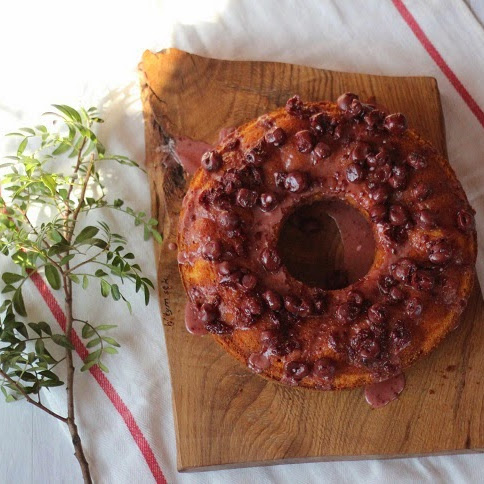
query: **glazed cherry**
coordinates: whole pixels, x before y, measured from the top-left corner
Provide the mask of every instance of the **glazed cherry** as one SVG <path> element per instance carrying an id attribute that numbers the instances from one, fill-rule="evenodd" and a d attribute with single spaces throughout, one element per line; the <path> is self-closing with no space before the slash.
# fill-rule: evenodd
<path id="1" fill-rule="evenodd" d="M 415 199 L 419 201 L 423 201 L 429 197 L 431 193 L 431 190 L 427 183 L 422 182 L 418 182 L 413 186 L 412 190 L 412 194 L 415 198 Z"/>
<path id="2" fill-rule="evenodd" d="M 313 134 L 308 130 L 303 130 L 295 133 L 295 141 L 298 151 L 302 153 L 310 153 L 314 147 L 315 141 Z"/>
<path id="3" fill-rule="evenodd" d="M 347 167 L 346 172 L 346 178 L 349 182 L 353 183 L 357 183 L 363 181 L 365 177 L 365 173 L 364 169 L 358 164 L 356 163 L 352 163 Z"/>
<path id="4" fill-rule="evenodd" d="M 262 292 L 262 297 L 270 310 L 276 311 L 280 310 L 282 307 L 282 299 L 280 295 L 276 292 L 272 290 L 268 289 L 268 290 L 263 293 Z"/>
<path id="5" fill-rule="evenodd" d="M 201 165 L 206 171 L 213 172 L 218 170 L 222 165 L 223 160 L 222 155 L 215 150 L 211 150 L 203 154 L 201 161 Z"/>
<path id="6" fill-rule="evenodd" d="M 274 194 L 266 193 L 262 193 L 259 198 L 259 200 L 260 206 L 262 211 L 267 212 L 274 210 L 278 204 L 277 199 Z"/>
<path id="7" fill-rule="evenodd" d="M 247 164 L 255 166 L 259 166 L 264 163 L 267 152 L 266 142 L 265 139 L 261 139 L 257 145 L 246 153 L 245 158 Z"/>
<path id="8" fill-rule="evenodd" d="M 347 294 L 347 299 L 348 303 L 353 304 L 357 306 L 361 306 L 365 300 L 364 296 L 360 291 L 356 290 L 352 290 Z"/>
<path id="9" fill-rule="evenodd" d="M 361 142 L 357 142 L 355 146 L 353 148 L 351 152 L 351 159 L 356 162 L 361 162 L 365 161 L 369 153 L 370 149 L 369 145 L 367 143 Z"/>
<path id="10" fill-rule="evenodd" d="M 342 323 L 348 323 L 356 319 L 360 313 L 361 309 L 359 305 L 353 303 L 347 302 L 349 303 L 343 303 L 338 306 L 335 313 L 337 319 Z"/>
<path id="11" fill-rule="evenodd" d="M 386 202 L 390 196 L 391 193 L 389 188 L 388 185 L 382 185 L 380 186 L 376 186 L 378 187 L 372 189 L 369 193 L 370 198 L 377 203 L 381 204 Z"/>
<path id="12" fill-rule="evenodd" d="M 265 269 L 271 272 L 275 272 L 280 268 L 282 263 L 281 259 L 275 250 L 267 248 L 262 251 L 261 256 L 261 262 Z"/>
<path id="13" fill-rule="evenodd" d="M 275 127 L 266 133 L 265 138 L 266 142 L 270 145 L 277 147 L 282 146 L 286 141 L 287 137 L 285 131 L 280 127 Z"/>
<path id="14" fill-rule="evenodd" d="M 368 128 L 368 129 L 372 130 L 382 126 L 385 115 L 382 111 L 375 109 L 373 109 L 373 110 L 366 114 L 363 118 Z"/>
<path id="15" fill-rule="evenodd" d="M 366 359 L 371 359 L 375 358 L 380 354 L 381 350 L 380 345 L 376 339 L 369 337 L 361 342 L 358 352 L 361 358 Z"/>
<path id="16" fill-rule="evenodd" d="M 408 220 L 408 213 L 405 207 L 401 205 L 396 204 L 390 206 L 389 211 L 389 220 L 392 225 L 400 226 L 405 224 Z"/>
<path id="17" fill-rule="evenodd" d="M 387 274 L 387 275 L 383 274 L 379 277 L 378 281 L 378 285 L 379 289 L 382 294 L 389 294 L 390 289 L 395 286 L 397 282 L 391 275 Z"/>
<path id="18" fill-rule="evenodd" d="M 286 103 L 285 108 L 288 113 L 293 116 L 297 117 L 302 118 L 306 116 L 306 110 L 300 96 L 294 94 Z"/>
<path id="19" fill-rule="evenodd" d="M 449 243 L 445 240 L 441 240 L 435 244 L 430 248 L 429 253 L 429 260 L 433 263 L 437 265 L 442 265 L 450 261 L 452 257 L 452 249 Z"/>
<path id="20" fill-rule="evenodd" d="M 243 300 L 241 304 L 241 309 L 247 314 L 255 316 L 260 316 L 263 312 L 263 305 L 261 301 L 258 297 L 254 296 L 249 296 Z"/>
<path id="21" fill-rule="evenodd" d="M 377 204 L 379 205 L 375 205 L 369 210 L 370 219 L 374 222 L 380 223 L 385 221 L 387 217 L 387 208 L 386 206 L 382 204 Z"/>
<path id="22" fill-rule="evenodd" d="M 320 143 L 317 143 L 313 150 L 314 156 L 316 160 L 328 158 L 331 154 L 331 150 L 330 146 L 322 142 L 318 142 Z"/>
<path id="23" fill-rule="evenodd" d="M 435 213 L 427 209 L 417 210 L 414 216 L 414 219 L 417 225 L 425 229 L 432 228 L 436 226 L 436 218 Z"/>
<path id="24" fill-rule="evenodd" d="M 248 273 L 250 274 L 245 274 L 242 276 L 241 283 L 244 288 L 248 290 L 252 290 L 256 287 L 258 282 L 257 277 L 253 274 Z"/>
<path id="25" fill-rule="evenodd" d="M 218 240 L 212 240 L 207 242 L 202 246 L 201 253 L 202 257 L 207 260 L 211 261 L 215 261 L 220 260 L 223 252 L 223 248 L 222 243 Z"/>
<path id="26" fill-rule="evenodd" d="M 472 231 L 474 227 L 474 217 L 469 211 L 462 209 L 457 212 L 457 226 L 461 231 L 466 232 Z"/>
<path id="27" fill-rule="evenodd" d="M 387 313 L 386 307 L 381 304 L 375 302 L 368 310 L 368 318 L 372 323 L 379 324 L 381 323 L 385 320 Z"/>
<path id="28" fill-rule="evenodd" d="M 319 113 L 310 117 L 309 121 L 311 129 L 318 135 L 320 135 L 324 134 L 326 125 L 327 124 L 327 120 L 325 115 L 321 113 Z"/>
<path id="29" fill-rule="evenodd" d="M 393 114 L 387 115 L 384 121 L 384 127 L 392 134 L 398 135 L 404 133 L 407 128 L 407 121 L 404 115 L 400 113 Z"/>
<path id="30" fill-rule="evenodd" d="M 436 282 L 434 274 L 431 271 L 423 269 L 418 269 L 411 277 L 411 285 L 418 290 L 423 291 L 431 291 L 434 287 Z"/>
<path id="31" fill-rule="evenodd" d="M 309 181 L 307 176 L 305 173 L 298 171 L 295 171 L 288 173 L 285 179 L 284 184 L 285 189 L 293 193 L 299 193 L 303 192 L 307 189 L 309 185 Z"/>
<path id="32" fill-rule="evenodd" d="M 217 265 L 217 271 L 220 275 L 225 276 L 229 275 L 237 270 L 237 268 L 232 262 L 228 261 L 224 261 Z"/>
<path id="33" fill-rule="evenodd" d="M 411 297 L 413 298 L 408 299 L 405 304 L 405 309 L 406 313 L 410 318 L 415 319 L 419 317 L 422 313 L 423 309 L 423 307 L 422 303 L 420 299 L 416 297 Z"/>
<path id="34" fill-rule="evenodd" d="M 299 361 L 292 361 L 287 363 L 285 367 L 285 375 L 290 378 L 294 378 L 296 380 L 301 380 L 309 374 L 310 370 L 309 366 L 307 363 Z"/>
<path id="35" fill-rule="evenodd" d="M 402 282 L 408 282 L 412 274 L 417 270 L 417 266 L 411 259 L 407 258 L 402 258 L 391 266 L 392 274 L 394 278 Z"/>
<path id="36" fill-rule="evenodd" d="M 219 215 L 219 222 L 221 226 L 227 229 L 231 230 L 236 228 L 240 225 L 241 221 L 237 214 L 233 212 L 225 212 Z"/>
<path id="37" fill-rule="evenodd" d="M 199 319 L 204 323 L 209 323 L 215 321 L 220 315 L 218 307 L 216 305 L 208 303 L 203 303 L 199 310 Z"/>
<path id="38" fill-rule="evenodd" d="M 330 379 L 334 376 L 336 368 L 336 362 L 328 358 L 320 358 L 314 362 L 312 370 L 312 375 L 316 378 L 321 380 L 325 380 Z"/>
<path id="39" fill-rule="evenodd" d="M 414 152 L 411 152 L 406 159 L 406 163 L 410 166 L 416 170 L 420 170 L 426 168 L 427 166 L 427 161 L 424 156 L 418 153 Z"/>
<path id="40" fill-rule="evenodd" d="M 250 190 L 246 188 L 240 188 L 237 193 L 236 197 L 236 201 L 238 205 L 244 208 L 251 208 L 256 204 L 258 196 L 257 192 Z"/>
<path id="41" fill-rule="evenodd" d="M 290 295 L 284 296 L 284 306 L 286 310 L 293 314 L 298 316 L 305 317 L 309 315 L 312 311 L 312 306 L 310 301 L 303 298 L 300 298 L 296 296 Z"/>
<path id="42" fill-rule="evenodd" d="M 344 111 L 348 110 L 353 100 L 357 100 L 359 99 L 357 95 L 353 93 L 349 92 L 346 92 L 338 97 L 337 102 L 338 107 L 343 111 Z"/>
<path id="43" fill-rule="evenodd" d="M 388 293 L 389 301 L 393 304 L 395 304 L 401 302 L 405 299 L 405 292 L 399 288 L 395 286 L 394 286 L 389 289 Z"/>

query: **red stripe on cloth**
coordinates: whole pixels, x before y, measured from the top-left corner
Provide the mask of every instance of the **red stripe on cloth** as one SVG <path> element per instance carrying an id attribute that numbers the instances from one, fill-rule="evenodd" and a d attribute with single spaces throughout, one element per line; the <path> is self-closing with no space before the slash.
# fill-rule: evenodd
<path id="1" fill-rule="evenodd" d="M 147 463 L 149 468 L 157 483 L 162 484 L 166 484 L 166 480 L 161 469 L 149 444 L 138 425 L 133 415 L 104 373 L 100 370 L 98 366 L 94 366 L 89 369 L 91 373 L 123 419 L 136 443 Z M 65 331 L 66 325 L 66 316 L 52 293 L 44 281 L 38 273 L 32 273 L 31 279 L 36 287 L 63 331 Z M 75 331 L 72 332 L 72 342 L 81 359 L 84 360 L 89 354 L 87 349 Z"/>
<path id="2" fill-rule="evenodd" d="M 417 22 L 415 18 L 407 8 L 402 0 L 392 0 L 392 2 L 402 17 L 408 25 L 427 52 L 438 66 L 443 73 L 447 78 L 476 117 L 480 124 L 484 127 L 484 113 L 483 111 L 452 70 L 435 47 Z"/>

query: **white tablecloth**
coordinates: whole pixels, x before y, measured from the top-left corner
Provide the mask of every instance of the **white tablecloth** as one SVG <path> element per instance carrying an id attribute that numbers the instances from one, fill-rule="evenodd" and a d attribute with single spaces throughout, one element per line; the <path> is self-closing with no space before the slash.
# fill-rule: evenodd
<path id="1" fill-rule="evenodd" d="M 353 1 L 223 0 L 204 2 L 140 0 L 134 3 L 90 0 L 74 4 L 56 0 L 49 2 L 3 2 L 0 11 L 0 133 L 37 122 L 50 103 L 99 105 L 106 121 L 98 133 L 111 150 L 142 160 L 144 156 L 143 128 L 136 67 L 144 49 L 158 50 L 170 46 L 211 57 L 291 62 L 337 70 L 393 75 L 430 75 L 438 79 L 444 109 L 450 160 L 476 210 L 480 245 L 484 240 L 484 171 L 480 166 L 484 151 L 484 91 L 481 87 L 484 76 L 484 29 L 462 1 L 456 0 L 357 0 Z M 78 294 L 78 305 L 89 319 L 121 323 L 116 334 L 122 346 L 120 355 L 109 359 L 110 373 L 105 377 L 87 373 L 77 377 L 78 419 L 95 480 L 102 483 L 161 482 L 225 483 L 268 482 L 477 482 L 482 481 L 483 455 L 475 455 L 375 461 L 305 464 L 178 475 L 175 463 L 175 442 L 169 378 L 162 328 L 155 299 L 147 309 L 138 300 L 132 320 L 122 307 L 106 306 L 95 291 Z M 149 207 L 148 183 L 144 175 L 133 170 L 120 170 L 110 167 L 108 185 L 137 209 Z M 32 317 L 53 319 L 54 301 L 46 305 L 37 288 L 31 285 L 27 303 Z M 156 278 L 151 244 L 142 245 L 141 234 L 133 232 L 132 246 L 149 276 Z M 62 410 L 65 392 L 54 390 L 47 397 L 53 408 Z M 33 482 L 60 482 L 54 468 L 50 475 L 31 472 Z M 0 155 L 12 150 L 11 141 L 0 139 Z M 25 455 L 13 455 L 18 469 L 25 465 Z M 478 258 L 479 279 L 484 283 L 484 261 Z M 126 219 L 112 219 L 112 223 L 125 230 Z M 8 465 L 10 481 L 15 480 L 15 465 Z M 74 466 L 72 471 L 76 481 L 80 471 Z M 7 470 L 0 455 L 0 470 Z"/>

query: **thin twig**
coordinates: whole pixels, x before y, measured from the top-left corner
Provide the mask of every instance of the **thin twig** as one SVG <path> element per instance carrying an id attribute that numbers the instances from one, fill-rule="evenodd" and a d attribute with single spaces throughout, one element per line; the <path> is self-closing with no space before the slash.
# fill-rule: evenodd
<path id="1" fill-rule="evenodd" d="M 24 391 L 22 387 L 15 382 L 10 376 L 0 369 L 0 375 L 11 384 L 15 386 L 16 390 L 23 395 L 26 400 L 31 404 L 39 408 L 47 413 L 52 416 L 65 423 L 67 423 L 67 418 L 60 415 L 54 412 L 45 406 L 41 403 L 34 400 Z"/>

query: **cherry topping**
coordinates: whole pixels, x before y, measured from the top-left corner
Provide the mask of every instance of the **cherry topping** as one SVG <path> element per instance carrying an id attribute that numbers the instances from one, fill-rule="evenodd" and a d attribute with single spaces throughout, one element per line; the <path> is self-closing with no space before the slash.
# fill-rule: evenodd
<path id="1" fill-rule="evenodd" d="M 385 115 L 382 111 L 375 109 L 374 109 L 364 116 L 364 120 L 369 129 L 371 130 L 381 126 L 383 122 Z"/>
<path id="2" fill-rule="evenodd" d="M 307 153 L 311 152 L 315 143 L 314 137 L 310 131 L 306 130 L 302 130 L 295 134 L 295 139 L 296 145 L 299 151 L 303 153 Z"/>
<path id="3" fill-rule="evenodd" d="M 284 305 L 286 310 L 293 314 L 298 316 L 305 317 L 309 315 L 312 310 L 312 306 L 309 300 L 299 298 L 296 296 L 290 295 L 284 296 Z"/>
<path id="4" fill-rule="evenodd" d="M 334 376 L 336 368 L 336 363 L 332 360 L 328 358 L 320 358 L 314 362 L 312 371 L 312 375 L 316 378 L 323 380 L 331 379 Z"/>
<path id="5" fill-rule="evenodd" d="M 285 179 L 284 184 L 285 189 L 293 193 L 300 193 L 304 191 L 308 188 L 309 184 L 308 177 L 304 172 L 296 171 L 288 173 Z"/>
<path id="6" fill-rule="evenodd" d="M 403 225 L 407 222 L 408 218 L 408 213 L 406 209 L 401 205 L 396 204 L 390 206 L 389 213 L 389 219 L 391 224 L 398 226 Z"/>
<path id="7" fill-rule="evenodd" d="M 352 304 L 354 304 L 358 306 L 362 305 L 364 301 L 364 296 L 360 291 L 356 290 L 352 290 L 348 293 L 347 297 L 347 301 Z"/>
<path id="8" fill-rule="evenodd" d="M 358 96 L 355 94 L 350 92 L 346 92 L 338 97 L 337 102 L 338 107 L 343 111 L 349 110 L 348 109 L 353 101 L 354 99 L 358 100 Z"/>
<path id="9" fill-rule="evenodd" d="M 277 205 L 277 200 L 275 196 L 275 195 L 268 193 L 262 193 L 259 198 L 261 210 L 265 212 L 269 212 L 273 210 Z"/>
<path id="10" fill-rule="evenodd" d="M 346 169 L 346 178 L 349 182 L 354 183 L 360 182 L 360 181 L 364 180 L 365 176 L 365 172 L 364 170 L 359 164 L 355 163 L 351 163 Z"/>
<path id="11" fill-rule="evenodd" d="M 420 299 L 416 297 L 412 297 L 406 301 L 405 307 L 406 313 L 410 318 L 414 319 L 418 318 L 421 314 L 423 309 L 423 307 L 422 303 Z"/>
<path id="12" fill-rule="evenodd" d="M 283 145 L 286 141 L 287 137 L 285 131 L 280 127 L 274 127 L 274 128 L 267 132 L 265 136 L 265 139 L 267 143 L 273 146 L 278 147 Z"/>
<path id="13" fill-rule="evenodd" d="M 386 308 L 382 304 L 376 303 L 375 302 L 368 310 L 368 319 L 373 323 L 378 324 L 382 323 L 385 319 L 387 314 Z"/>
<path id="14" fill-rule="evenodd" d="M 418 201 L 422 201 L 428 198 L 431 193 L 431 189 L 430 188 L 426 183 L 422 182 L 418 182 L 413 186 L 412 190 L 412 194 Z"/>
<path id="15" fill-rule="evenodd" d="M 278 270 L 281 266 L 282 262 L 279 256 L 276 251 L 265 247 L 261 254 L 261 262 L 265 269 L 270 272 L 274 272 Z"/>
<path id="16" fill-rule="evenodd" d="M 419 269 L 411 276 L 411 285 L 418 290 L 423 291 L 430 291 L 434 288 L 435 284 L 435 277 L 431 271 L 423 269 Z"/>
<path id="17" fill-rule="evenodd" d="M 403 258 L 391 265 L 392 274 L 396 279 L 402 282 L 408 282 L 412 274 L 417 270 L 417 266 L 411 259 L 407 258 Z"/>
<path id="18" fill-rule="evenodd" d="M 387 209 L 385 205 L 379 204 L 378 205 L 374 205 L 369 211 L 370 219 L 374 222 L 380 223 L 385 221 L 387 216 Z"/>
<path id="19" fill-rule="evenodd" d="M 246 188 L 242 188 L 238 190 L 236 197 L 236 201 L 238 205 L 244 208 L 251 208 L 256 204 L 258 195 L 255 191 Z"/>
<path id="20" fill-rule="evenodd" d="M 257 281 L 258 283 L 257 277 L 253 274 L 248 273 L 250 274 L 244 274 L 241 280 L 241 283 L 244 288 L 250 290 L 254 290 L 257 285 Z"/>
<path id="21" fill-rule="evenodd" d="M 331 154 L 331 148 L 326 144 L 322 142 L 318 142 L 320 143 L 317 143 L 313 150 L 313 152 L 315 156 L 315 158 L 320 159 L 324 159 L 330 156 Z"/>
<path id="22" fill-rule="evenodd" d="M 219 222 L 221 226 L 229 230 L 237 228 L 240 225 L 241 221 L 237 214 L 233 212 L 223 212 L 219 217 Z"/>
<path id="23" fill-rule="evenodd" d="M 335 313 L 336 317 L 339 321 L 343 323 L 347 323 L 355 320 L 358 316 L 360 314 L 361 308 L 359 305 L 353 303 L 347 302 L 348 303 L 343 303 L 338 306 Z"/>
<path id="24" fill-rule="evenodd" d="M 267 305 L 271 310 L 276 311 L 280 310 L 282 307 L 282 299 L 280 295 L 276 292 L 272 290 L 269 289 L 263 293 L 262 296 Z"/>
<path id="25" fill-rule="evenodd" d="M 248 296 L 242 301 L 241 305 L 241 309 L 247 314 L 255 316 L 258 316 L 262 314 L 264 309 L 261 301 L 258 297 L 254 296 Z"/>
<path id="26" fill-rule="evenodd" d="M 203 323 L 207 323 L 215 321 L 220 315 L 218 308 L 216 305 L 208 303 L 203 303 L 199 310 L 199 318 Z"/>
<path id="27" fill-rule="evenodd" d="M 223 159 L 221 155 L 216 150 L 212 150 L 203 154 L 201 161 L 201 165 L 205 170 L 210 172 L 217 171 L 222 165 Z"/>
<path id="28" fill-rule="evenodd" d="M 317 134 L 321 135 L 324 134 L 325 128 L 327 121 L 326 117 L 323 113 L 319 113 L 312 116 L 311 116 L 309 120 L 311 129 Z"/>
<path id="29" fill-rule="evenodd" d="M 392 134 L 398 135 L 404 133 L 407 128 L 407 121 L 404 115 L 400 113 L 394 113 L 396 114 L 391 114 L 385 117 L 384 123 L 384 127 Z"/>
<path id="30" fill-rule="evenodd" d="M 301 380 L 309 374 L 310 370 L 308 364 L 300 361 L 292 361 L 287 363 L 285 367 L 285 375 L 290 378 L 297 380 Z"/>
<path id="31" fill-rule="evenodd" d="M 415 152 L 411 152 L 408 156 L 406 160 L 406 163 L 410 166 L 416 170 L 418 170 L 423 169 L 427 167 L 427 160 L 420 154 Z"/>
<path id="32" fill-rule="evenodd" d="M 442 265 L 446 263 L 451 259 L 452 255 L 452 249 L 449 243 L 445 240 L 441 240 L 434 244 L 431 248 L 429 252 L 429 260 L 433 263 L 438 265 Z"/>
<path id="33" fill-rule="evenodd" d="M 353 149 L 351 153 L 351 157 L 354 162 L 361 161 L 359 162 L 365 161 L 365 160 L 369 153 L 370 148 L 368 144 L 363 142 L 357 142 Z"/>
<path id="34" fill-rule="evenodd" d="M 223 251 L 222 243 L 218 240 L 212 240 L 207 242 L 202 246 L 201 253 L 203 258 L 210 261 L 215 261 L 221 258 Z"/>
<path id="35" fill-rule="evenodd" d="M 417 224 L 418 225 L 423 228 L 430 228 L 435 227 L 436 224 L 436 220 L 435 213 L 428 209 L 423 209 L 421 210 L 416 212 L 415 215 L 415 220 Z"/>
<path id="36" fill-rule="evenodd" d="M 463 209 L 457 212 L 457 225 L 460 230 L 464 232 L 468 232 L 473 230 L 474 226 L 474 218 L 472 214 L 468 211 Z"/>
<path id="37" fill-rule="evenodd" d="M 369 193 L 370 198 L 376 202 L 377 203 L 385 203 L 388 199 L 390 196 L 390 190 L 388 186 L 389 185 L 383 185 L 379 186 L 376 186 L 378 187 L 372 189 Z"/>

